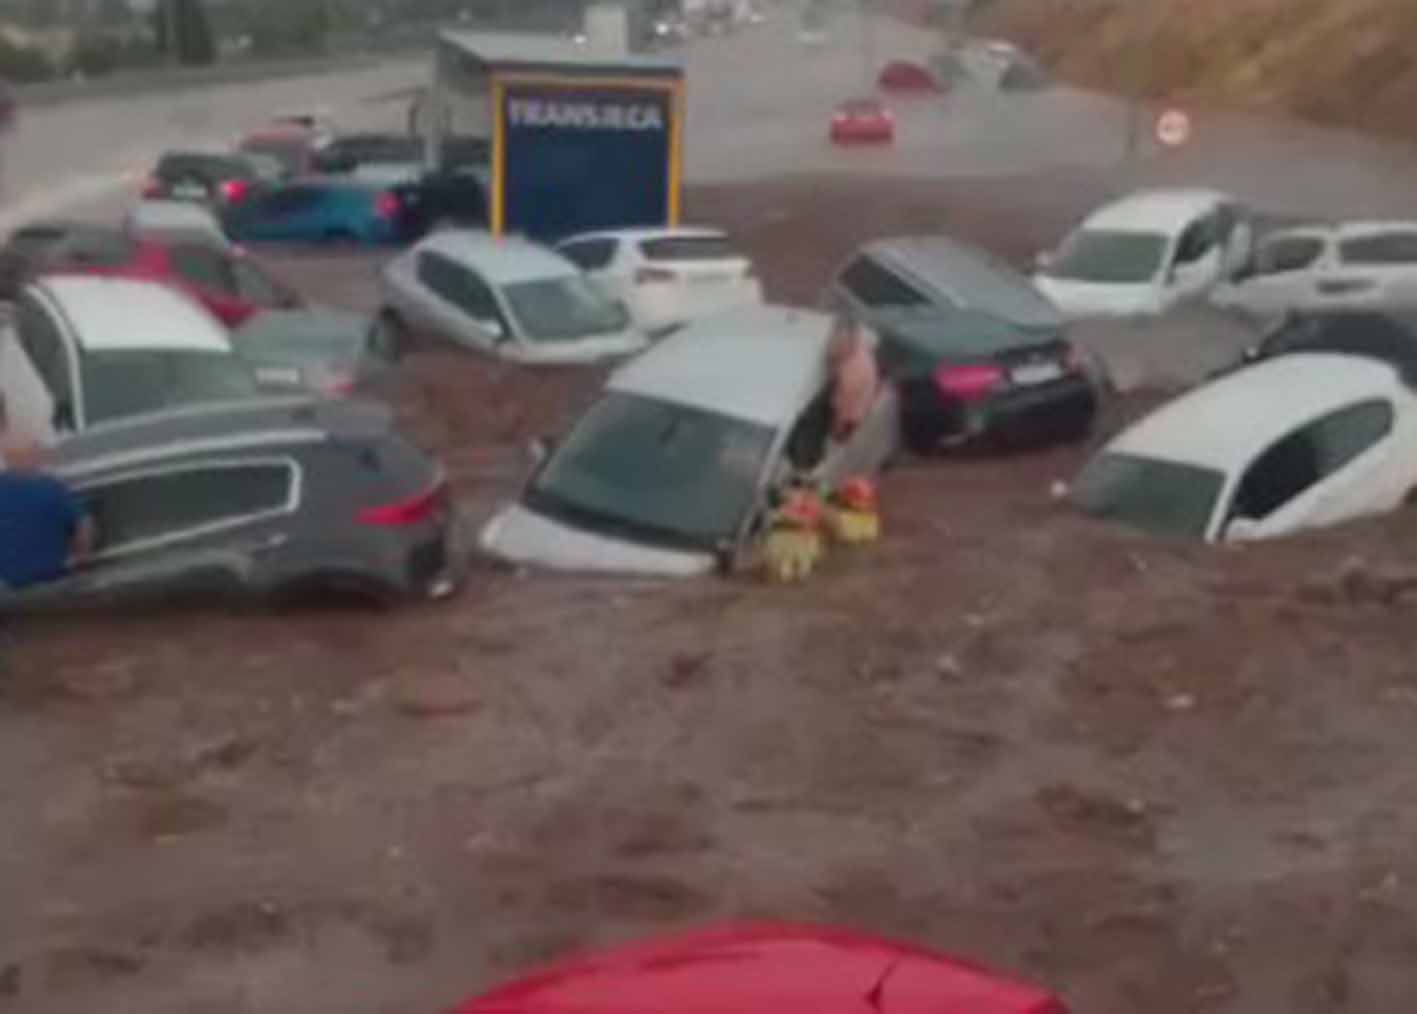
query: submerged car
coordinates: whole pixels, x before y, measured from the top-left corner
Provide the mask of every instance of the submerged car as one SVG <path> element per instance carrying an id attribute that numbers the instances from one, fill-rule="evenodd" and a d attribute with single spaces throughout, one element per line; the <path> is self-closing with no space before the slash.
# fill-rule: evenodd
<path id="1" fill-rule="evenodd" d="M 234 331 L 231 340 L 236 353 L 252 365 L 256 381 L 264 388 L 304 388 L 330 395 L 344 395 L 380 382 L 398 362 L 401 350 L 391 344 L 389 331 L 376 327 L 367 315 L 331 309 L 304 309 L 260 312 Z"/>
<path id="2" fill-rule="evenodd" d="M 1216 306 L 1263 318 L 1291 311 L 1358 310 L 1417 312 L 1417 222 L 1353 222 L 1330 226 L 1304 226 L 1276 231 L 1257 244 L 1253 258 L 1215 289 L 1210 298 Z"/>
<path id="3" fill-rule="evenodd" d="M 1094 212 L 1066 237 L 1056 251 L 1040 254 L 1034 282 L 1067 318 L 1159 315 L 1186 301 L 1201 299 L 1249 258 L 1253 232 L 1248 213 L 1235 198 L 1217 191 L 1201 189 L 1158 189 L 1135 192 Z"/>
<path id="4" fill-rule="evenodd" d="M 398 243 L 407 236 L 406 209 L 395 187 L 338 177 L 329 176 L 295 180 L 256 191 L 238 204 L 223 209 L 222 224 L 225 232 L 237 242 L 358 242 L 376 245 Z"/>
<path id="5" fill-rule="evenodd" d="M 236 405 L 196 405 L 104 427 L 70 438 L 52 451 L 52 468 L 76 491 L 94 522 L 97 540 L 90 554 L 59 581 L 0 595 L 0 608 L 196 593 L 228 593 L 262 597 L 335 592 L 390 602 L 443 597 L 455 591 L 463 574 L 463 555 L 441 467 L 395 432 L 388 410 L 366 403 L 305 398 L 255 400 Z"/>
<path id="6" fill-rule="evenodd" d="M 555 250 L 575 263 L 612 298 L 626 303 L 638 327 L 655 336 L 694 320 L 739 305 L 763 302 L 762 287 L 751 259 L 720 230 L 684 226 L 636 229 L 583 234 L 560 241 Z"/>
<path id="7" fill-rule="evenodd" d="M 1105 378 L 1101 366 L 1081 348 L 1067 341 L 1061 316 L 1020 274 L 988 253 L 941 235 L 876 240 L 854 253 L 839 270 L 827 297 L 873 328 L 878 337 L 877 357 L 883 373 L 899 386 L 905 443 L 917 453 L 988 437 L 1006 440 L 1079 439 L 1090 431 Z"/>
<path id="8" fill-rule="evenodd" d="M 166 284 L 122 278 L 59 275 L 38 279 L 21 291 L 10 326 L 0 332 L 0 384 L 12 422 L 44 442 L 117 420 L 199 402 L 239 400 L 260 394 L 251 368 L 232 351 L 227 329 L 195 299 Z"/>
<path id="9" fill-rule="evenodd" d="M 383 272 L 384 306 L 379 316 L 382 327 L 393 332 L 397 343 L 406 331 L 430 332 L 473 350 L 525 364 L 563 364 L 586 363 L 627 356 L 643 350 L 649 341 L 634 325 L 627 308 L 598 289 L 574 263 L 550 249 L 517 237 L 496 238 L 481 231 L 450 229 L 433 234 L 389 263 Z"/>
<path id="10" fill-rule="evenodd" d="M 1297 353 L 1275 357 L 1219 379 L 1173 400 L 1118 435 L 1088 463 L 1069 492 L 1073 502 L 1086 513 L 1160 534 L 1216 541 L 1242 541 L 1274 537 L 1395 509 L 1417 495 L 1417 397 L 1394 367 L 1370 358 L 1328 353 Z"/>
<path id="11" fill-rule="evenodd" d="M 535 471 L 517 503 L 503 509 L 482 529 L 481 546 L 487 553 L 510 562 L 567 570 L 686 577 L 741 565 L 762 525 L 774 494 L 790 476 L 809 473 L 828 483 L 879 471 L 897 450 L 897 407 L 894 389 L 882 384 L 866 420 L 844 445 L 829 440 L 831 383 L 827 353 L 833 318 L 817 312 L 773 306 L 743 307 L 691 324 L 618 369 L 609 379 L 601 396 Z"/>
<path id="12" fill-rule="evenodd" d="M 0 300 L 13 301 L 25 284 L 37 276 L 60 265 L 90 265 L 98 268 L 119 267 L 132 258 L 132 243 L 120 229 L 61 220 L 40 220 L 26 224 L 11 233 L 0 252 Z"/>
<path id="13" fill-rule="evenodd" d="M 1062 1000 L 1038 987 L 1007 978 L 978 965 L 920 947 L 841 928 L 783 923 L 760 922 L 697 928 L 596 953 L 573 956 L 462 1002 L 452 1014 L 615 1014 L 678 1010 L 724 1014 L 779 1014 L 810 1011 L 829 1012 L 873 1011 L 894 1014 L 930 1011 L 942 1014 L 1069 1014 Z"/>
<path id="14" fill-rule="evenodd" d="M 1246 349 L 1238 362 L 1221 372 L 1227 373 L 1252 363 L 1295 352 L 1328 352 L 1369 357 L 1395 365 L 1409 380 L 1417 380 L 1417 314 L 1400 315 L 1362 310 L 1289 313 L 1267 330 L 1259 343 Z"/>

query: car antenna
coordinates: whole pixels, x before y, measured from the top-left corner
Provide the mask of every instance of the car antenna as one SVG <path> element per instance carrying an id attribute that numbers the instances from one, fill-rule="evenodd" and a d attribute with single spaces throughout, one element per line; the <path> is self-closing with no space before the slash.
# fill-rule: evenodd
<path id="1" fill-rule="evenodd" d="M 897 968 L 905 959 L 904 954 L 896 957 L 885 967 L 877 981 L 865 995 L 865 999 L 878 1014 L 884 1014 L 884 1010 L 881 1002 L 885 985 Z"/>

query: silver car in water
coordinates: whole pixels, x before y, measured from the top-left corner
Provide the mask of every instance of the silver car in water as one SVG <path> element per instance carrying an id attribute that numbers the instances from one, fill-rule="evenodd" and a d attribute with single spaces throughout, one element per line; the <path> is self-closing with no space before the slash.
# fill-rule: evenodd
<path id="1" fill-rule="evenodd" d="M 806 474 L 827 484 L 880 471 L 899 445 L 898 405 L 894 388 L 883 384 L 864 423 L 842 444 L 829 439 L 831 381 L 827 353 L 833 318 L 818 312 L 775 306 L 748 306 L 693 323 L 619 369 L 609 379 L 602 394 L 559 445 L 542 459 L 518 500 L 502 509 L 484 528 L 479 541 L 484 552 L 511 563 L 573 571 L 687 577 L 738 566 L 764 522 L 775 492 L 794 476 Z"/>

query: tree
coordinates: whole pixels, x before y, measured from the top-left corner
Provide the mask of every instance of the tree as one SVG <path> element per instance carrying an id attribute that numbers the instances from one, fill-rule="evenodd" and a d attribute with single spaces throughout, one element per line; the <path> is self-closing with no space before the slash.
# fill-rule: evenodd
<path id="1" fill-rule="evenodd" d="M 178 62 L 186 65 L 208 65 L 215 61 L 216 49 L 209 20 L 202 0 L 159 0 L 153 11 L 154 29 L 159 51 L 165 55 L 171 54 L 174 41 Z"/>

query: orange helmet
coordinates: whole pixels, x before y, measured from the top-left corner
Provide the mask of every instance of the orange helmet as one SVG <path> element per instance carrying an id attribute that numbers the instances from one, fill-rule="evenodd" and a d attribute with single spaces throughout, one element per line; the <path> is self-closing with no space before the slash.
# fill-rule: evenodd
<path id="1" fill-rule="evenodd" d="M 791 492 L 784 500 L 777 512 L 777 517 L 782 521 L 804 528 L 816 527 L 820 519 L 820 502 L 809 490 L 798 489 Z"/>
<path id="2" fill-rule="evenodd" d="M 874 510 L 877 504 L 877 499 L 875 486 L 869 479 L 862 477 L 854 477 L 844 482 L 837 490 L 837 498 L 846 507 L 857 510 Z"/>

